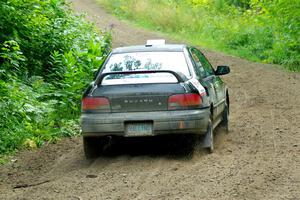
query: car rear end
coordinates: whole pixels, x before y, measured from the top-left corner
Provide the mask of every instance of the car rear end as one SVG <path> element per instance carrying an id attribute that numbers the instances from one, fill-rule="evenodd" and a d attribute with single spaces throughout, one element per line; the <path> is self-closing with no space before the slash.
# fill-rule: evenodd
<path id="1" fill-rule="evenodd" d="M 82 131 L 85 136 L 102 136 L 113 135 L 129 137 L 138 136 L 151 136 L 163 134 L 178 134 L 189 133 L 200 134 L 206 131 L 209 118 L 209 108 L 198 108 L 202 100 L 199 94 L 190 92 L 186 93 L 180 84 L 152 84 L 150 85 L 144 85 L 139 87 L 131 86 L 115 88 L 117 86 L 102 87 L 95 92 L 93 97 L 85 97 L 83 100 L 83 112 L 81 117 Z M 124 94 L 119 94 L 116 96 L 111 92 L 115 90 L 124 90 Z M 171 91 L 178 91 L 177 95 L 171 92 Z M 159 90 L 162 88 L 168 88 L 164 90 Z"/>
<path id="2" fill-rule="evenodd" d="M 121 52 L 113 53 L 108 59 L 92 87 L 85 94 L 82 101 L 82 111 L 81 120 L 82 130 L 84 137 L 107 136 L 140 137 L 166 134 L 203 134 L 206 132 L 210 114 L 210 110 L 203 102 L 203 96 L 188 80 L 191 76 L 189 68 L 184 53 L 182 49 L 176 50 L 172 49 L 163 51 L 156 48 L 153 52 L 147 48 L 140 51 L 136 50 L 132 52 Z"/>

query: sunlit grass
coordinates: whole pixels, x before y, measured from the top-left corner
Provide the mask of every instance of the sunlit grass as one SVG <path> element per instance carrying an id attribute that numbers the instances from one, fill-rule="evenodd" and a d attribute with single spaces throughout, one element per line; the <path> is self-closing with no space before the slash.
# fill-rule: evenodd
<path id="1" fill-rule="evenodd" d="M 171 37 L 188 43 L 206 48 L 220 51 L 255 61 L 259 61 L 265 63 L 272 63 L 284 65 L 288 69 L 295 71 L 300 71 L 300 56 L 297 52 L 297 47 L 295 44 L 297 37 L 293 34 L 289 32 L 285 33 L 286 30 L 277 23 L 276 19 L 272 19 L 269 15 L 257 14 L 252 10 L 242 11 L 233 6 L 226 5 L 224 1 L 215 1 L 215 4 L 207 3 L 211 1 L 201 1 L 196 7 L 183 1 L 177 2 L 173 0 L 168 1 L 148 0 L 139 1 L 131 0 L 126 1 L 116 0 L 96 0 L 103 5 L 114 14 L 121 18 L 128 20 L 136 25 L 152 30 L 164 33 Z"/>

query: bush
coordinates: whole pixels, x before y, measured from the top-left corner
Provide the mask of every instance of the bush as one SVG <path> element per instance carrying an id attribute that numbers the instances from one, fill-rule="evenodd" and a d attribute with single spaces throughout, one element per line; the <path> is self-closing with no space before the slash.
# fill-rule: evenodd
<path id="1" fill-rule="evenodd" d="M 104 33 L 96 30 L 94 26 L 84 20 L 84 16 L 78 16 L 72 13 L 67 3 L 63 0 L 0 0 L 0 100 L 0 145 L 0 154 L 6 153 L 25 146 L 32 147 L 40 146 L 45 142 L 57 141 L 60 137 L 74 135 L 79 133 L 79 124 L 78 119 L 80 111 L 80 100 L 84 89 L 93 80 L 93 72 L 99 68 L 110 49 L 111 38 L 109 33 Z"/>
<path id="2" fill-rule="evenodd" d="M 173 0 L 166 1 L 150 0 L 141 1 L 131 0 L 126 1 L 114 0 L 98 0 L 105 6 L 119 16 L 131 20 L 155 30 L 166 32 L 177 38 L 184 38 L 190 43 L 220 50 L 241 56 L 252 60 L 270 63 L 280 64 L 292 70 L 300 71 L 300 47 L 299 43 L 300 27 L 300 0 L 187 0 L 183 1 Z"/>

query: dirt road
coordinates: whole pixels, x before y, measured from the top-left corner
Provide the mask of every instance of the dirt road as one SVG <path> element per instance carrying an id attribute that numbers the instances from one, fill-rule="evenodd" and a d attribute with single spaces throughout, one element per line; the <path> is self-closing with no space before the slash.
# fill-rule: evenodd
<path id="1" fill-rule="evenodd" d="M 83 155 L 81 138 L 64 139 L 57 144 L 47 145 L 40 149 L 33 151 L 25 151 L 18 153 L 14 161 L 0 167 L 0 199 L 218 199 L 222 200 L 243 199 L 300 199 L 300 75 L 284 71 L 275 66 L 255 63 L 219 53 L 203 50 L 214 65 L 225 64 L 231 66 L 232 72 L 229 76 L 225 77 L 231 92 L 231 102 L 230 131 L 228 135 L 219 130 L 216 131 L 216 152 L 210 155 L 200 149 L 195 149 L 190 156 L 173 153 L 160 141 L 140 141 L 134 144 L 124 144 L 115 150 L 113 155 L 99 158 L 93 161 L 86 161 Z M 74 0 L 74 8 L 79 11 L 87 12 L 90 19 L 103 29 L 113 26 L 114 34 L 114 46 L 144 43 L 146 39 L 151 38 L 164 37 L 157 34 L 135 28 L 125 23 L 120 21 L 108 14 L 92 0 Z"/>

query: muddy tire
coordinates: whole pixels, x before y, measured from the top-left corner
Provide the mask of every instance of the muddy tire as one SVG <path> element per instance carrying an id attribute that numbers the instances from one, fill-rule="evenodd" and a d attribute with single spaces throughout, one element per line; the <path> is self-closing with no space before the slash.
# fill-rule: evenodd
<path id="1" fill-rule="evenodd" d="M 95 137 L 83 137 L 83 142 L 84 152 L 86 159 L 93 159 L 98 157 L 101 153 L 102 149 L 101 138 Z"/>
<path id="2" fill-rule="evenodd" d="M 206 148 L 208 152 L 209 154 L 210 152 L 210 154 L 214 152 L 214 141 L 213 126 L 211 120 L 208 126 L 207 133 L 206 133 L 209 138 L 210 142 L 209 141 L 209 146 L 207 147 Z"/>
<path id="3" fill-rule="evenodd" d="M 228 105 L 225 105 L 225 108 L 223 112 L 222 120 L 220 124 L 223 129 L 224 127 L 224 131 L 225 129 L 226 133 L 229 133 L 229 109 Z"/>
<path id="4" fill-rule="evenodd" d="M 202 145 L 201 146 L 209 152 L 207 153 L 213 153 L 214 149 L 214 138 L 213 129 L 213 125 L 211 120 L 209 120 L 209 121 L 206 133 L 205 134 L 203 138 L 202 136 L 202 143 L 201 141 Z"/>

